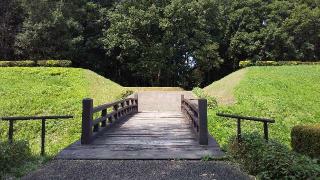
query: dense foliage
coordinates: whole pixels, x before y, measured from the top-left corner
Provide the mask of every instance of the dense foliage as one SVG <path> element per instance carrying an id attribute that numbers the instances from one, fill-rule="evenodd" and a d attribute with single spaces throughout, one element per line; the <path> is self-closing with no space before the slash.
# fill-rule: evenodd
<path id="1" fill-rule="evenodd" d="M 30 158 L 31 158 L 31 153 L 30 148 L 26 142 L 24 141 L 15 141 L 11 144 L 12 143 L 4 142 L 0 141 L 0 178 L 1 180 L 2 178 L 1 176 L 5 173 L 10 173 L 12 169 L 20 166 Z"/>
<path id="2" fill-rule="evenodd" d="M 310 156 L 316 158 L 320 159 L 320 124 L 315 124 L 317 125 L 299 125 L 294 127 L 291 132 L 291 144 L 293 149 L 297 152 L 305 154 Z"/>
<path id="3" fill-rule="evenodd" d="M 266 142 L 259 134 L 253 133 L 251 134 L 244 134 L 241 141 L 238 145 L 236 138 L 232 138 L 229 144 L 229 153 L 233 158 L 236 162 L 240 163 L 243 168 L 252 175 L 256 175 L 260 179 L 317 179 L 320 175 L 320 165 L 313 161 L 307 157 L 289 150 L 287 147 L 275 141 Z"/>
<path id="4" fill-rule="evenodd" d="M 74 65 L 89 68 L 101 74 L 109 77 L 125 85 L 156 86 L 175 86 L 192 87 L 206 84 L 235 68 L 240 60 L 251 59 L 255 61 L 268 60 L 292 60 L 315 61 L 320 59 L 320 6 L 319 1 L 315 0 L 304 1 L 300 0 L 228 0 L 224 1 L 214 0 L 168 0 L 164 1 L 136 0 L 131 1 L 79 0 L 60 1 L 54 0 L 2 0 L 0 4 L 0 59 L 71 59 Z"/>

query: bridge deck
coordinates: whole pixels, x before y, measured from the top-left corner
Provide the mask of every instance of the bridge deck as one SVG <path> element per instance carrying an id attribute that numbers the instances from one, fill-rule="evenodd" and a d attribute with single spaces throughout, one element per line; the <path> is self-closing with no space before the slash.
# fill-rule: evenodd
<path id="1" fill-rule="evenodd" d="M 119 124 L 103 132 L 89 145 L 81 145 L 80 142 L 76 142 L 65 149 L 56 157 L 59 159 L 200 159 L 204 156 L 209 156 L 218 157 L 223 155 L 218 145 L 212 137 L 209 138 L 209 146 L 200 146 L 189 124 L 180 112 L 140 112 Z"/>

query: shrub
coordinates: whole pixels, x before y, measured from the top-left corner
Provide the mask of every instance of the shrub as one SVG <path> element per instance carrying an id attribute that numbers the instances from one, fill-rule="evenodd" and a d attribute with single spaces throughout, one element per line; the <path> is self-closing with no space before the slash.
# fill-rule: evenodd
<path id="1" fill-rule="evenodd" d="M 5 142 L 1 142 L 0 140 L 0 173 L 10 172 L 10 169 L 21 166 L 21 164 L 22 164 L 31 157 L 31 151 L 27 142 L 25 141 L 16 141 L 12 143 Z"/>
<path id="2" fill-rule="evenodd" d="M 207 104 L 209 109 L 213 109 L 217 107 L 218 105 L 217 101 L 214 97 L 210 96 L 203 91 L 204 90 L 198 87 L 194 88 L 192 91 L 198 98 L 202 98 L 207 99 Z"/>
<path id="3" fill-rule="evenodd" d="M 120 94 L 119 98 L 117 99 L 125 99 L 129 96 L 135 92 L 132 90 L 128 90 L 127 88 L 127 90 Z"/>
<path id="4" fill-rule="evenodd" d="M 24 60 L 26 61 L 0 61 L 0 67 L 31 67 L 36 66 L 36 63 L 34 61 L 28 60 Z"/>
<path id="5" fill-rule="evenodd" d="M 37 61 L 29 60 L 24 60 L 22 61 L 0 61 L 0 67 L 32 67 L 36 66 L 49 67 L 70 67 L 72 64 L 72 62 L 68 60 L 41 60 Z"/>
<path id="6" fill-rule="evenodd" d="M 292 131 L 291 132 L 291 144 L 293 149 L 297 152 L 316 158 L 320 158 L 320 124 L 316 124 L 318 125 L 300 125 L 293 127 Z"/>
<path id="7" fill-rule="evenodd" d="M 275 141 L 271 141 L 267 142 L 257 133 L 250 134 L 246 134 L 242 136 L 242 141 L 238 144 L 236 137 L 232 138 L 229 144 L 228 152 L 235 161 L 239 163 L 242 167 L 251 174 L 257 176 L 262 179 L 315 179 L 320 176 L 320 165 L 315 163 L 308 157 L 291 151 L 285 146 Z"/>
<path id="8" fill-rule="evenodd" d="M 253 64 L 256 66 L 279 66 L 280 64 L 278 62 L 274 61 L 257 61 Z"/>
<path id="9" fill-rule="evenodd" d="M 248 67 L 254 65 L 254 63 L 253 62 L 249 60 L 244 60 L 246 61 L 240 61 L 239 64 L 240 69 L 241 68 Z"/>
<path id="10" fill-rule="evenodd" d="M 312 62 L 294 61 L 257 61 L 255 62 L 250 60 L 246 60 L 244 61 L 240 61 L 239 63 L 239 67 L 242 68 L 248 67 L 251 66 L 275 66 L 292 65 L 320 65 L 320 62 Z"/>
<path id="11" fill-rule="evenodd" d="M 68 60 L 39 60 L 41 61 L 37 61 L 37 65 L 39 66 L 46 67 L 70 67 L 72 64 L 72 62 Z"/>

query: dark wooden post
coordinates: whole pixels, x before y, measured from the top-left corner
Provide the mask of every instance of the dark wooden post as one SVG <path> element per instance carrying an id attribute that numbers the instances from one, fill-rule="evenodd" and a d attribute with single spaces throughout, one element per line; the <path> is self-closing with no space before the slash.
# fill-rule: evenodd
<path id="1" fill-rule="evenodd" d="M 87 98 L 88 99 L 83 99 L 83 103 L 82 118 L 82 129 L 81 140 L 81 144 L 90 144 L 92 140 L 92 132 L 93 114 L 93 99 Z"/>
<path id="2" fill-rule="evenodd" d="M 183 113 L 183 107 L 184 95 L 182 93 L 181 98 L 181 110 Z"/>
<path id="3" fill-rule="evenodd" d="M 268 123 L 266 122 L 264 122 L 264 136 L 266 141 L 268 141 Z"/>
<path id="4" fill-rule="evenodd" d="M 93 128 L 93 132 L 98 132 L 99 130 L 99 123 L 98 123 L 94 125 Z"/>
<path id="5" fill-rule="evenodd" d="M 198 113 L 199 121 L 199 141 L 200 145 L 207 145 L 208 143 L 208 135 L 207 118 L 207 100 L 205 99 L 200 99 L 198 100 L 199 114 Z"/>
<path id="6" fill-rule="evenodd" d="M 125 113 L 123 109 L 125 107 L 125 103 L 123 102 L 122 101 L 121 106 L 120 117 L 122 117 Z"/>
<path id="7" fill-rule="evenodd" d="M 105 110 L 102 110 L 101 117 L 105 117 L 107 114 L 107 109 L 103 109 Z M 103 122 L 102 120 L 101 127 L 106 127 L 106 120 L 104 120 Z"/>
<path id="8" fill-rule="evenodd" d="M 10 119 L 9 124 L 8 139 L 9 143 L 13 143 L 13 136 L 14 126 L 14 122 L 15 121 L 11 120 Z"/>
<path id="9" fill-rule="evenodd" d="M 115 111 L 114 118 L 115 122 L 118 118 L 118 113 L 119 115 L 118 110 L 118 104 L 117 104 L 113 106 L 114 111 Z"/>
<path id="10" fill-rule="evenodd" d="M 46 129 L 45 125 L 46 119 L 42 119 L 42 123 L 41 138 L 41 156 L 44 156 L 45 154 L 45 133 Z"/>
<path id="11" fill-rule="evenodd" d="M 138 112 L 138 103 L 139 105 L 138 100 L 138 94 L 136 92 L 134 95 L 136 107 L 135 110 L 135 112 Z"/>
<path id="12" fill-rule="evenodd" d="M 237 119 L 237 139 L 239 143 L 241 140 L 241 119 Z"/>

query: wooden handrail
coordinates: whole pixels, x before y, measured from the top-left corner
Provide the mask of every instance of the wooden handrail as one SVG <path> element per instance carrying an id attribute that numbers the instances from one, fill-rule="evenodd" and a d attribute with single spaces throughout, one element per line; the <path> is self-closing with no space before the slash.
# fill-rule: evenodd
<path id="1" fill-rule="evenodd" d="M 181 109 L 182 113 L 186 116 L 186 118 L 190 120 L 193 126 L 193 128 L 197 135 L 199 140 L 199 144 L 202 145 L 207 145 L 208 143 L 208 137 L 207 118 L 207 100 L 205 99 L 197 99 L 198 103 L 198 107 L 189 100 L 184 98 L 183 94 L 181 97 Z M 191 99 L 194 100 L 196 99 Z"/>
<path id="2" fill-rule="evenodd" d="M 108 108 L 113 107 L 115 105 L 117 105 L 126 101 L 133 100 L 137 100 L 134 98 L 129 98 L 122 100 L 109 103 L 108 103 L 101 105 L 100 105 L 96 107 L 94 107 L 93 111 L 94 113 L 97 112 L 101 111 Z"/>
<path id="3" fill-rule="evenodd" d="M 81 144 L 90 144 L 93 140 L 101 131 L 100 129 L 109 127 L 113 124 L 120 120 L 125 118 L 130 115 L 138 112 L 138 100 L 137 96 L 134 98 L 126 98 L 126 99 L 101 105 L 97 106 L 98 107 L 93 107 L 93 99 L 87 98 L 83 100 L 82 121 L 82 125 Z M 95 119 L 94 120 L 93 115 L 98 112 L 101 112 L 101 116 Z M 113 108 L 113 111 L 109 113 L 107 112 L 108 108 Z"/>
<path id="4" fill-rule="evenodd" d="M 275 123 L 275 120 L 273 119 L 265 118 L 253 117 L 247 116 L 243 116 L 232 114 L 217 113 L 216 115 L 222 117 L 237 119 L 237 139 L 239 143 L 241 140 L 241 120 L 245 120 L 261 122 L 263 123 L 264 133 L 264 137 L 267 142 L 269 138 L 268 131 L 268 123 Z"/>
<path id="5" fill-rule="evenodd" d="M 7 120 L 5 121 L 12 120 L 40 120 L 44 119 L 48 120 L 53 119 L 69 119 L 74 117 L 72 116 L 66 115 L 64 116 L 25 116 L 9 117 L 0 117 L 0 120 Z"/>
<path id="6" fill-rule="evenodd" d="M 240 119 L 245 120 L 257 121 L 264 122 L 274 123 L 275 121 L 276 120 L 265 118 L 253 117 L 247 116 L 243 116 L 232 114 L 217 113 L 218 116 L 232 118 Z"/>
<path id="7" fill-rule="evenodd" d="M 0 117 L 0 120 L 5 121 L 9 121 L 9 125 L 8 138 L 9 143 L 12 143 L 13 141 L 14 129 L 14 121 L 18 121 L 35 120 L 40 120 L 42 121 L 41 136 L 41 155 L 43 156 L 45 153 L 45 142 L 46 120 L 61 119 L 70 119 L 74 117 L 69 115 L 65 115 L 63 116 L 26 116 L 8 117 Z"/>
<path id="8" fill-rule="evenodd" d="M 200 99 L 184 99 L 184 100 L 188 105 L 188 106 L 194 110 L 194 111 L 198 112 L 199 111 L 197 106 L 193 103 L 192 102 L 191 100 L 196 100 L 197 101 Z"/>

